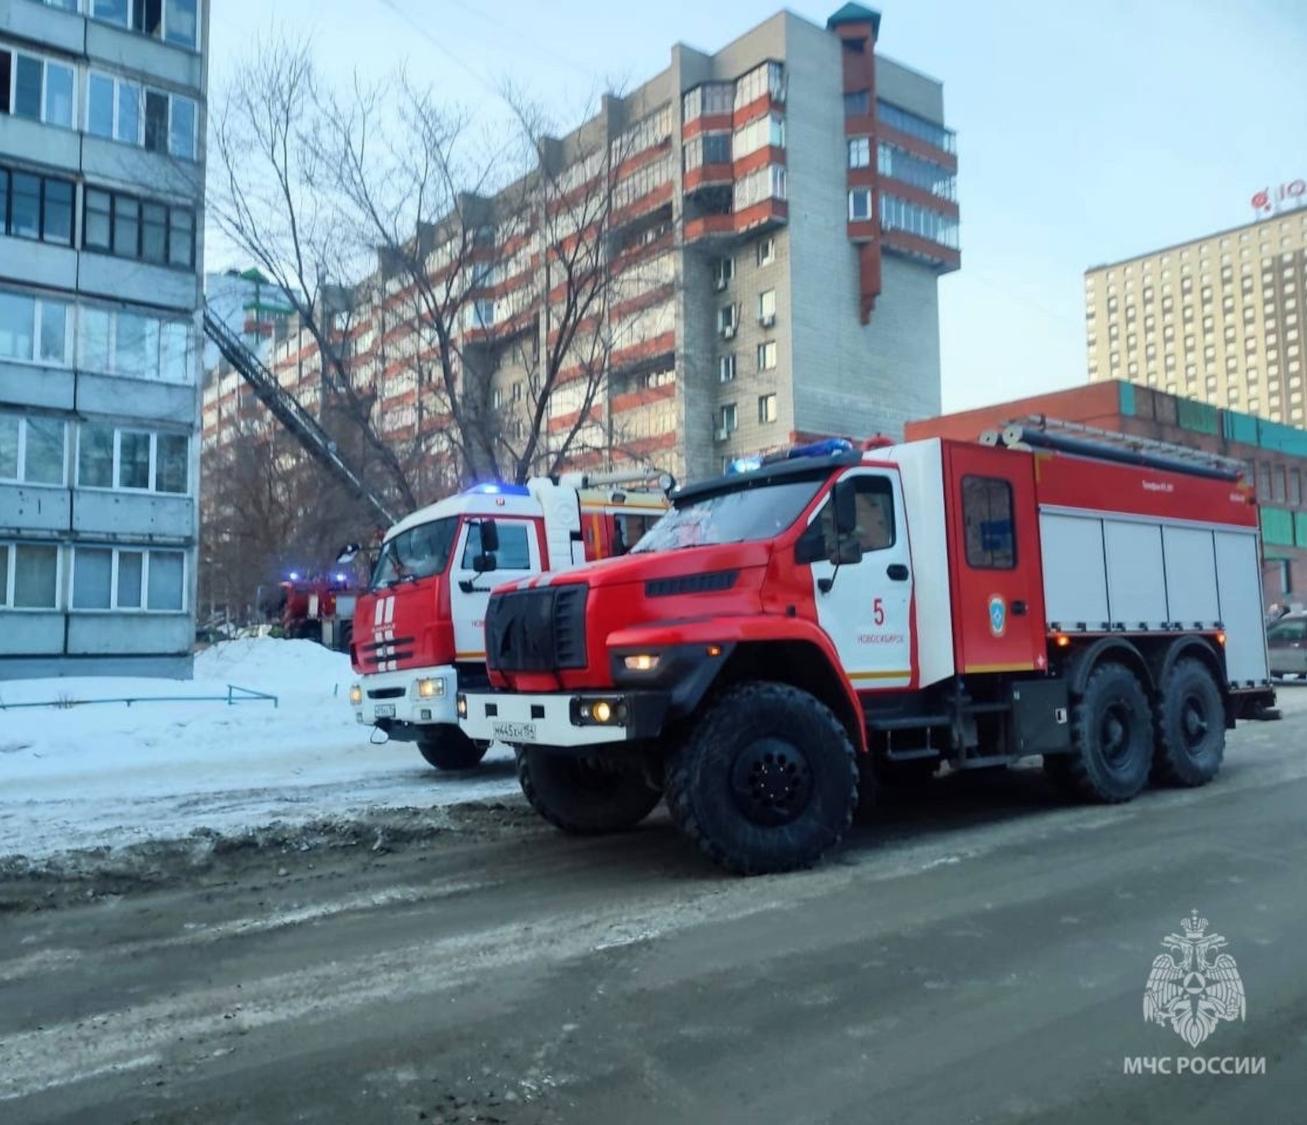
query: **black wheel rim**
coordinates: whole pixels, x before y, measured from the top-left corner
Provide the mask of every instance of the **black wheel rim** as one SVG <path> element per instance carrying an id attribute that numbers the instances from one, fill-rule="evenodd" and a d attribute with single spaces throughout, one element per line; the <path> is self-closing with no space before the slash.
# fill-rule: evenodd
<path id="1" fill-rule="evenodd" d="M 1190 692 L 1185 694 L 1182 700 L 1179 713 L 1179 732 L 1186 752 L 1192 756 L 1200 752 L 1205 746 L 1211 725 L 1206 702 L 1197 692 Z"/>
<path id="2" fill-rule="evenodd" d="M 1111 768 L 1119 768 L 1129 760 L 1133 744 L 1134 718 L 1133 710 L 1125 700 L 1118 699 L 1111 702 L 1103 709 L 1099 725 L 1099 743 L 1104 760 Z"/>
<path id="3" fill-rule="evenodd" d="M 813 789 L 812 773 L 802 749 L 785 740 L 776 738 L 764 738 L 751 743 L 739 752 L 732 767 L 731 784 L 733 795 L 741 811 L 751 822 L 768 827 L 781 826 L 795 821 L 808 805 Z"/>

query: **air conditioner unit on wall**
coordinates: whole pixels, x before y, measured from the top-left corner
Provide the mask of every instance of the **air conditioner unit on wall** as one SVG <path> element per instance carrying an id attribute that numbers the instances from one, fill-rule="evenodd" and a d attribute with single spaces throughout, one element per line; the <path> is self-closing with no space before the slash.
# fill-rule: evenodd
<path id="1" fill-rule="evenodd" d="M 724 339 L 734 339 L 736 332 L 736 328 L 734 324 L 729 324 L 722 327 L 721 334 Z"/>
<path id="2" fill-rule="evenodd" d="M 726 278 L 722 276 L 718 276 L 715 280 L 715 290 L 719 292 L 724 291 L 727 287 L 728 282 Z"/>
<path id="3" fill-rule="evenodd" d="M 720 442 L 728 440 L 732 432 L 732 431 L 724 427 L 716 429 L 715 438 L 718 442 Z"/>
<path id="4" fill-rule="evenodd" d="M 775 314 L 765 314 L 759 316 L 758 320 L 760 325 L 764 327 L 770 327 L 774 326 L 776 319 Z"/>

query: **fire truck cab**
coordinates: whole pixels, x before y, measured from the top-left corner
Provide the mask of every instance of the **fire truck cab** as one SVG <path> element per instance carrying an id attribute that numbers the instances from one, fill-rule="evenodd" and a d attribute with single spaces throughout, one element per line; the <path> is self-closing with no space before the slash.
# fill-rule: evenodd
<path id="1" fill-rule="evenodd" d="M 1003 766 L 1039 754 L 1053 779 L 1086 800 L 1129 801 L 1151 780 L 1203 785 L 1221 766 L 1226 727 L 1273 704 L 1261 614 L 1258 516 L 1253 494 L 1234 466 L 1020 427 L 981 444 L 935 439 L 859 450 L 842 441 L 806 447 L 674 494 L 674 506 L 628 556 L 501 587 L 489 601 L 484 632 L 492 690 L 462 694 L 457 705 L 468 736 L 515 744 L 523 792 L 542 815 L 569 832 L 599 832 L 631 827 L 665 798 L 674 820 L 714 861 L 741 873 L 776 871 L 811 864 L 847 831 L 861 788 L 950 769 Z"/>
<path id="2" fill-rule="evenodd" d="M 485 483 L 421 509 L 395 524 L 384 536 L 367 590 L 358 599 L 351 646 L 352 665 L 359 678 L 349 695 L 358 723 L 375 727 L 397 741 L 415 741 L 425 760 L 439 769 L 468 769 L 478 764 L 491 740 L 473 740 L 460 731 L 455 710 L 456 691 L 484 685 L 484 613 L 492 586 L 508 578 L 533 578 L 548 570 L 566 570 L 629 548 L 664 511 L 672 478 L 642 471 L 604 474 L 566 474 L 557 479 L 536 478 L 523 485 Z"/>

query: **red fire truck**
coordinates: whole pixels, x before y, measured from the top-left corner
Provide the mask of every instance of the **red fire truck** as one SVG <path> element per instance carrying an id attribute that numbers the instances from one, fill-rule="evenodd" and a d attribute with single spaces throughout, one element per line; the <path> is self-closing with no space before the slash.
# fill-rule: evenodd
<path id="1" fill-rule="evenodd" d="M 774 872 L 811 864 L 843 837 L 862 791 L 896 775 L 1001 766 L 1037 754 L 1056 781 L 1087 800 L 1129 801 L 1150 781 L 1197 786 L 1217 775 L 1228 729 L 1238 717 L 1274 716 L 1262 621 L 1257 507 L 1235 463 L 1193 459 L 1177 448 L 1139 450 L 1050 429 L 1015 429 L 981 444 L 935 439 L 859 450 L 842 441 L 793 450 L 752 468 L 679 490 L 669 511 L 628 556 L 500 587 L 489 602 L 484 633 L 492 691 L 467 691 L 457 702 L 469 738 L 514 744 L 523 791 L 542 816 L 569 832 L 592 833 L 630 828 L 665 798 L 674 820 L 713 860 L 738 873 Z"/>
<path id="2" fill-rule="evenodd" d="M 526 485 L 482 484 L 416 512 L 395 524 L 384 536 L 368 589 L 358 597 L 351 647 L 352 665 L 361 680 L 351 687 L 350 698 L 358 723 L 375 726 L 394 740 L 415 741 L 425 760 L 439 769 L 467 769 L 478 765 L 491 740 L 471 740 L 458 726 L 454 703 L 457 688 L 486 685 L 483 644 L 484 612 L 493 582 L 486 574 L 529 576 L 576 567 L 587 561 L 625 553 L 666 510 L 672 477 L 645 470 L 531 479 Z"/>

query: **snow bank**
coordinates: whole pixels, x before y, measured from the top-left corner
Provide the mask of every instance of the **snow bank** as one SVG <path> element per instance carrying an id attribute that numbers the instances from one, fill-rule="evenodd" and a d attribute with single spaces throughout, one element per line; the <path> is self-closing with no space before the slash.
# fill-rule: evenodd
<path id="1" fill-rule="evenodd" d="M 2 702 L 60 702 L 59 706 L 0 711 L 0 854 L 47 855 L 64 849 L 185 836 L 198 827 L 234 832 L 283 820 L 292 823 L 379 807 L 426 807 L 516 792 L 509 752 L 493 750 L 481 772 L 442 776 L 426 764 L 411 743 L 373 744 L 371 729 L 355 724 L 346 694 L 352 675 L 347 658 L 310 642 L 261 637 L 219 643 L 196 656 L 194 681 L 131 678 L 83 678 L 19 681 L 0 685 Z M 194 702 L 177 697 L 225 694 L 228 684 L 277 695 L 279 702 Z M 118 697 L 166 697 L 167 702 L 75 704 Z"/>

